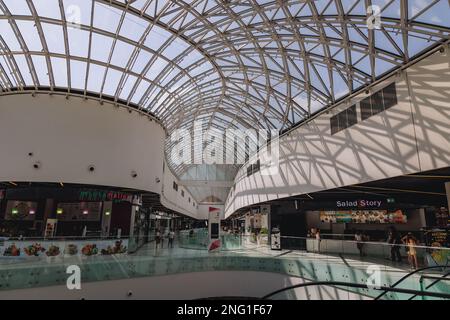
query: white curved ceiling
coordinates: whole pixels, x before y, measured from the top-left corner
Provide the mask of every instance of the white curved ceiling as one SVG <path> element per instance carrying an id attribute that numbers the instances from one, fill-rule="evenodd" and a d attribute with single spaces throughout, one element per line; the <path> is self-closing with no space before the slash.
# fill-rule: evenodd
<path id="1" fill-rule="evenodd" d="M 449 0 L 401 0 L 233 1 L 206 0 L 180 1 L 137 0 L 133 1 L 73 0 L 0 0 L 0 91 L 35 89 L 77 91 L 87 95 L 92 93 L 149 111 L 160 119 L 168 131 L 191 125 L 194 119 L 204 119 L 206 127 L 221 130 L 228 128 L 248 128 L 285 129 L 338 100 L 353 91 L 372 82 L 381 75 L 406 63 L 413 56 L 450 37 Z M 381 9 L 381 29 L 369 29 L 367 23 L 367 5 L 378 5 Z"/>

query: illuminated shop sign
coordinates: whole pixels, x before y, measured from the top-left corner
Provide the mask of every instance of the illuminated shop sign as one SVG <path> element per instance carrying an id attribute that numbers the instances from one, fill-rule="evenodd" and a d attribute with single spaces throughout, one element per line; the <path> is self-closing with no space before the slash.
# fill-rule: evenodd
<path id="1" fill-rule="evenodd" d="M 90 190 L 80 191 L 79 200 L 82 201 L 108 201 L 121 202 L 123 201 L 132 202 L 133 198 L 133 195 L 125 193 L 119 192 L 110 191 Z"/>
<path id="2" fill-rule="evenodd" d="M 320 211 L 320 218 L 321 222 L 328 223 L 347 223 L 370 224 L 403 224 L 407 223 L 407 215 L 401 210 L 392 211 L 384 210 L 342 210 L 338 211 Z"/>
<path id="3" fill-rule="evenodd" d="M 347 201 L 336 201 L 336 206 L 339 208 L 381 208 L 385 203 L 381 200 L 357 200 L 351 201 L 345 200 Z"/>

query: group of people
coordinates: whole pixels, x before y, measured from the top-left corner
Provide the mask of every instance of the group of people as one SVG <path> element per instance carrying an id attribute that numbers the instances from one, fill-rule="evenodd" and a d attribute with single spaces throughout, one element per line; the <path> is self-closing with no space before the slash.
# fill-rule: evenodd
<path id="1" fill-rule="evenodd" d="M 169 231 L 167 235 L 165 236 L 161 230 L 157 229 L 155 235 L 155 239 L 156 249 L 165 247 L 164 246 L 164 239 L 167 238 L 168 240 L 168 248 L 173 248 L 173 245 L 175 237 L 175 233 L 173 229 L 169 229 Z"/>
<path id="2" fill-rule="evenodd" d="M 408 260 L 410 264 L 412 269 L 418 269 L 418 261 L 417 246 L 420 244 L 416 237 L 410 232 L 402 237 L 395 227 L 392 227 L 389 229 L 387 243 L 390 248 L 390 257 L 393 262 L 402 262 L 401 250 L 403 247 L 407 254 Z M 354 240 L 356 243 L 357 248 L 361 257 L 366 257 L 365 246 L 365 242 L 370 240 L 368 235 L 360 231 L 356 231 L 354 234 Z M 317 252 L 320 253 L 321 234 L 319 229 L 313 228 L 308 233 L 308 237 L 316 239 L 317 243 Z"/>
<path id="3" fill-rule="evenodd" d="M 413 269 L 417 269 L 418 267 L 417 249 L 416 247 L 419 243 L 419 242 L 410 231 L 405 236 L 401 237 L 400 233 L 393 227 L 389 228 L 387 243 L 390 248 L 390 257 L 393 262 L 402 262 L 401 248 L 405 248 L 408 258 L 409 263 Z M 361 257 L 366 256 L 364 249 L 364 242 L 369 240 L 367 236 L 361 232 L 356 232 L 354 237 Z"/>
<path id="4" fill-rule="evenodd" d="M 406 251 L 408 256 L 408 260 L 410 264 L 413 269 L 418 269 L 418 264 L 417 251 L 416 247 L 419 243 L 417 239 L 413 235 L 411 232 L 402 237 L 397 230 L 392 226 L 389 231 L 389 235 L 387 241 L 390 246 L 391 260 L 394 262 L 402 262 L 402 258 L 400 250 L 403 246 Z"/>

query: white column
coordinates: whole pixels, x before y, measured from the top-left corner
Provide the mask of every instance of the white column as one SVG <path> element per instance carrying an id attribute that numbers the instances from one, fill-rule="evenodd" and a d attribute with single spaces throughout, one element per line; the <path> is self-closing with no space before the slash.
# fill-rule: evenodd
<path id="1" fill-rule="evenodd" d="M 110 232 L 110 227 L 112 211 L 112 201 L 105 201 L 103 202 L 102 219 L 102 236 L 108 236 Z"/>

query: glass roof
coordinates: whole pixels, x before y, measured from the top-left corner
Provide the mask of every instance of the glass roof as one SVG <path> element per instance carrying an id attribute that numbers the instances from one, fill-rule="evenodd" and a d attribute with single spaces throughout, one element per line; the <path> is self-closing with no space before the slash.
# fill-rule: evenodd
<path id="1" fill-rule="evenodd" d="M 449 38 L 450 28 L 450 5 L 448 0 L 371 0 L 372 5 L 380 6 L 381 28 L 369 28 L 367 0 L 267 1 L 256 0 L 242 1 L 196 0 L 192 1 L 146 0 L 0 0 L 0 90 L 63 90 L 95 94 L 151 112 L 159 118 L 169 133 L 174 129 L 190 126 L 195 119 L 205 119 L 207 128 L 222 130 L 228 128 L 285 129 L 338 100 L 353 91 L 372 82 L 381 75 L 402 65 L 421 52 Z"/>

